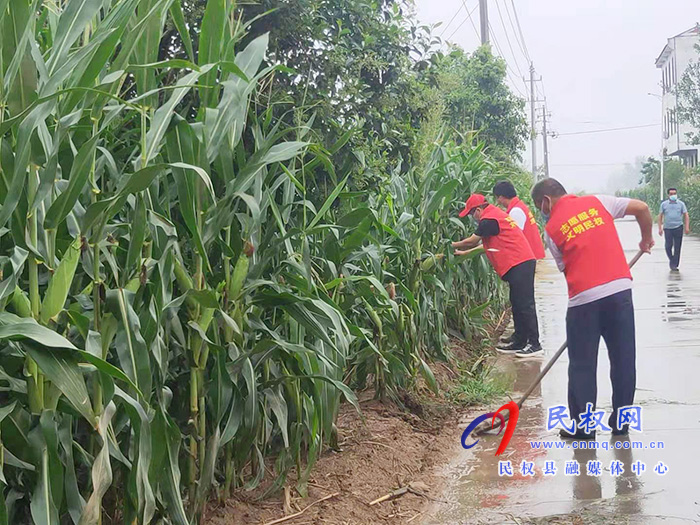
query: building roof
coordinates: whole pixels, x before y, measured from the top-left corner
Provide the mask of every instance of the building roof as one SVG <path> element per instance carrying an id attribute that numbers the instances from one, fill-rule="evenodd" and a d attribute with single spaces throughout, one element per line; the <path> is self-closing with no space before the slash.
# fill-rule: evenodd
<path id="1" fill-rule="evenodd" d="M 657 68 L 661 68 L 666 62 L 670 55 L 672 54 L 673 50 L 672 42 L 677 38 L 689 36 L 700 36 L 700 23 L 696 23 L 695 26 L 673 37 L 668 39 L 668 41 L 655 63 Z"/>

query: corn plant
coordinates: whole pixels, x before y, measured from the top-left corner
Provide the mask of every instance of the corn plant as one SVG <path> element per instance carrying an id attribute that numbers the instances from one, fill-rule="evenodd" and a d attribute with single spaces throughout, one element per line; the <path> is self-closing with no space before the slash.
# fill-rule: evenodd
<path id="1" fill-rule="evenodd" d="M 376 245 L 355 252 L 346 260 L 335 261 L 345 280 L 351 280 L 353 295 L 362 295 L 362 302 L 352 301 L 347 315 L 357 320 L 356 332 L 369 321 L 372 331 L 356 341 L 360 347 L 353 354 L 353 371 L 360 386 L 364 386 L 368 377 L 373 375 L 375 391 L 379 397 L 388 393 L 394 398 L 398 388 L 410 388 L 420 374 L 434 391 L 438 388 L 427 362 L 428 358 L 448 358 L 448 342 L 451 336 L 467 338 L 475 336 L 484 310 L 491 305 L 501 307 L 500 289 L 483 260 L 471 256 L 454 258 L 450 242 L 466 235 L 466 225 L 456 217 L 466 194 L 491 186 L 493 166 L 484 157 L 482 144 L 472 149 L 459 147 L 449 140 L 440 139 L 423 171 L 412 170 L 404 175 L 398 168 L 383 189 L 341 220 L 340 224 L 359 223 L 360 236 L 372 235 Z M 370 281 L 366 276 L 367 272 L 376 279 Z M 359 269 L 361 276 L 352 277 Z"/>
<path id="2" fill-rule="evenodd" d="M 300 125 L 286 128 L 274 115 L 274 105 L 251 107 L 250 101 L 282 66 L 266 63 L 267 35 L 244 41 L 247 29 L 231 0 L 211 0 L 207 4 L 196 50 L 190 40 L 179 0 L 72 0 L 68 1 L 0 0 L 0 268 L 0 436 L 2 448 L 0 523 L 198 523 L 210 496 L 257 486 L 265 477 L 267 456 L 276 456 L 275 490 L 295 468 L 300 492 L 324 446 L 334 441 L 336 416 L 342 399 L 357 404 L 348 382 L 361 383 L 371 376 L 380 395 L 410 386 L 419 373 L 432 382 L 427 356 L 443 356 L 450 328 L 466 336 L 497 285 L 480 261 L 455 261 L 446 244 L 465 226 L 453 218 L 457 201 L 488 179 L 489 167 L 481 148 L 437 147 L 427 173 L 397 172 L 376 195 L 349 195 L 346 179 L 335 175 L 331 158 L 353 131 L 327 150 L 307 139 L 313 116 L 299 107 Z M 179 30 L 188 59 L 159 60 L 158 49 L 166 20 Z M 334 184 L 320 202 L 310 198 L 307 174 L 320 171 Z"/>

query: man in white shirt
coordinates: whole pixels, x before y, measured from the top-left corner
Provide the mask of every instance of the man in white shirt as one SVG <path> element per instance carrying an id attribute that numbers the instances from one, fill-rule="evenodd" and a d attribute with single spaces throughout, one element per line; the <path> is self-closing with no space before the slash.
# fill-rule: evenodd
<path id="1" fill-rule="evenodd" d="M 634 404 L 636 379 L 635 360 L 636 353 L 634 311 L 631 289 L 633 280 L 613 220 L 626 216 L 634 216 L 639 224 L 641 236 L 640 251 L 649 252 L 654 245 L 652 230 L 653 221 L 647 204 L 639 200 L 602 196 L 580 196 L 568 194 L 562 185 L 554 179 L 544 179 L 536 184 L 532 191 L 533 200 L 546 219 L 546 242 L 560 270 L 565 273 L 569 294 L 569 305 L 566 316 L 569 363 L 568 372 L 568 399 L 570 415 L 576 423 L 583 422 L 583 414 L 595 409 L 597 398 L 597 358 L 601 336 L 605 340 L 610 361 L 613 411 L 608 421 L 608 427 L 616 435 L 628 434 L 628 426 L 618 419 L 619 408 Z M 580 428 L 576 432 L 560 431 L 563 438 L 594 439 L 596 432 Z"/>
<path id="2" fill-rule="evenodd" d="M 507 180 L 501 180 L 494 185 L 493 194 L 498 204 L 503 207 L 518 227 L 523 233 L 537 261 L 545 258 L 545 253 L 541 235 L 538 224 L 529 208 L 522 200 L 518 198 L 517 193 L 512 183 Z M 500 338 L 500 348 L 506 347 L 514 341 L 514 334 Z M 522 351 L 515 354 L 518 358 L 530 357 L 530 353 L 526 351 Z M 534 275 L 533 273 L 531 285 L 531 292 L 534 298 Z M 516 312 L 513 308 L 513 318 L 516 319 Z M 529 296 L 530 290 L 527 291 Z"/>
<path id="3" fill-rule="evenodd" d="M 521 230 L 524 230 L 527 218 L 524 211 L 518 207 L 514 207 L 508 212 L 510 216 L 516 223 Z"/>
<path id="4" fill-rule="evenodd" d="M 493 194 L 496 199 L 498 204 L 503 207 L 524 234 L 537 260 L 545 259 L 545 254 L 542 239 L 538 224 L 528 206 L 519 198 L 513 184 L 509 181 L 503 180 L 496 183 L 493 189 Z"/>

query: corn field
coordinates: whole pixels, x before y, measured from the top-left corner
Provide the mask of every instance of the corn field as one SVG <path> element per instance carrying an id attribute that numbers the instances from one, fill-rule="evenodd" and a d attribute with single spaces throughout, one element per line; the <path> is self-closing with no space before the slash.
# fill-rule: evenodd
<path id="1" fill-rule="evenodd" d="M 275 491 L 293 469 L 301 492 L 320 453 L 336 439 L 335 423 L 341 401 L 357 404 L 355 390 L 372 387 L 381 398 L 422 383 L 437 389 L 428 361 L 447 358 L 449 337 L 483 337 L 483 311 L 500 305 L 500 287 L 483 259 L 454 259 L 448 244 L 468 231 L 455 214 L 468 192 L 489 187 L 494 169 L 482 147 L 443 138 L 432 147 L 425 166 L 407 171 L 400 167 L 374 191 L 352 191 L 346 174 L 334 172 L 333 155 L 354 133 L 350 128 L 331 149 L 309 140 L 313 111 L 296 107 L 299 126 L 284 126 L 258 98 L 274 75 L 286 74 L 283 66 L 266 63 L 267 35 L 242 43 L 247 31 L 229 0 L 208 1 L 196 50 L 186 29 L 179 0 L 0 0 L 0 434 L 2 457 L 0 523 L 198 523 L 208 500 L 260 485 L 270 458 L 274 458 Z M 159 61 L 157 49 L 166 20 L 178 29 L 190 58 Z M 320 200 L 311 198 L 309 170 L 323 168 L 331 185 Z"/>

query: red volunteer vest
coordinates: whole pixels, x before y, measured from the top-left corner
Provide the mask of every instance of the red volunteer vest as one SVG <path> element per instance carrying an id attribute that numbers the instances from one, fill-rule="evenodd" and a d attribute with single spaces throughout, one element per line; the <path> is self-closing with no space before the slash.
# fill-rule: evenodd
<path id="1" fill-rule="evenodd" d="M 488 205 L 481 213 L 481 219 L 493 219 L 497 221 L 500 230 L 498 235 L 483 238 L 483 244 L 486 250 L 486 255 L 498 275 L 502 277 L 512 268 L 526 261 L 536 259 L 523 233 L 512 218 L 500 209 L 492 205 Z"/>
<path id="2" fill-rule="evenodd" d="M 518 208 L 523 211 L 526 217 L 526 220 L 523 232 L 531 248 L 536 259 L 545 259 L 545 252 L 540 232 L 535 218 L 529 208 L 518 197 L 514 197 L 511 201 L 506 213 L 509 213 L 514 208 Z"/>
<path id="3" fill-rule="evenodd" d="M 613 219 L 599 199 L 594 196 L 584 196 L 566 195 L 559 200 L 553 208 L 551 217 L 546 226 L 546 231 L 561 253 L 565 267 L 565 272 L 570 297 L 600 285 L 622 278 L 632 279 Z"/>

